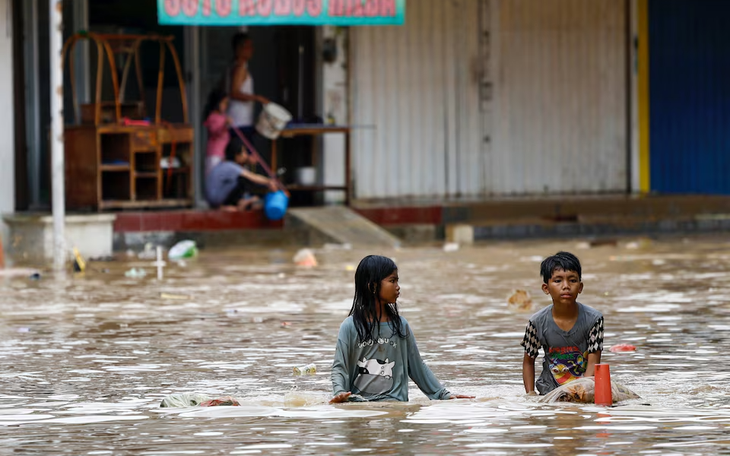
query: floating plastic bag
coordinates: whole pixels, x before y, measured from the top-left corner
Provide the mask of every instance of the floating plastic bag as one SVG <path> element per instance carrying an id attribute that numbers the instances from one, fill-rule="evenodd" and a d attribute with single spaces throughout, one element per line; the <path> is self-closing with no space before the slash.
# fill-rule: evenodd
<path id="1" fill-rule="evenodd" d="M 160 407 L 169 407 L 173 408 L 197 406 L 211 399 L 211 398 L 205 395 L 194 393 L 184 393 L 180 394 L 172 394 L 165 397 L 161 402 Z"/>
<path id="2" fill-rule="evenodd" d="M 592 377 L 579 378 L 557 388 L 545 395 L 539 398 L 539 402 L 553 403 L 560 402 L 594 403 L 595 391 L 595 383 Z M 638 395 L 626 387 L 611 380 L 612 399 L 614 403 L 620 402 L 626 400 L 639 398 Z"/>
<path id="3" fill-rule="evenodd" d="M 160 407 L 168 407 L 172 408 L 191 407 L 198 406 L 202 407 L 223 406 L 241 406 L 238 400 L 230 396 L 225 396 L 217 398 L 211 398 L 205 395 L 196 393 L 182 393 L 180 394 L 172 394 L 165 397 L 161 402 Z"/>
<path id="4" fill-rule="evenodd" d="M 131 269 L 125 272 L 125 277 L 130 278 L 144 278 L 147 274 L 145 270 L 141 268 L 140 269 L 134 268 Z"/>
<path id="5" fill-rule="evenodd" d="M 179 260 L 185 258 L 192 258 L 197 256 L 198 250 L 195 241 L 189 240 L 185 240 L 179 242 L 172 247 L 169 252 L 168 256 L 170 260 Z"/>

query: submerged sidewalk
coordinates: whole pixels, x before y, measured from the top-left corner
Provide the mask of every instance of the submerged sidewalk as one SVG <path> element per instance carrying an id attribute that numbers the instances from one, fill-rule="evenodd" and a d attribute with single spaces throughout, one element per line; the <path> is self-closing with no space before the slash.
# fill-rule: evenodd
<path id="1" fill-rule="evenodd" d="M 414 244 L 444 240 L 466 242 L 495 239 L 512 239 L 554 237 L 594 237 L 624 235 L 687 234 L 730 230 L 730 196 L 649 196 L 603 195 L 599 196 L 562 196 L 519 198 L 498 198 L 486 200 L 419 200 L 403 199 L 379 201 L 356 201 L 351 208 L 357 213 L 394 234 L 406 243 Z M 307 246 L 328 242 L 314 226 L 308 226 L 290 216 L 279 222 L 268 221 L 261 211 L 242 213 L 228 213 L 213 211 L 186 210 L 182 211 L 118 212 L 114 228 L 115 250 L 134 248 L 149 242 L 165 245 L 184 238 L 197 240 L 201 245 L 220 246 Z"/>
<path id="2" fill-rule="evenodd" d="M 716 232 L 730 229 L 730 196 L 679 195 L 645 196 L 616 195 L 582 196 L 562 196 L 499 198 L 484 200 L 458 200 L 448 201 L 406 200 L 359 202 L 354 210 L 407 241 L 416 242 L 432 239 L 463 240 L 449 238 L 464 237 L 453 233 L 471 233 L 472 240 L 507 239 L 571 236 L 601 236 L 643 234 L 666 234 Z"/>

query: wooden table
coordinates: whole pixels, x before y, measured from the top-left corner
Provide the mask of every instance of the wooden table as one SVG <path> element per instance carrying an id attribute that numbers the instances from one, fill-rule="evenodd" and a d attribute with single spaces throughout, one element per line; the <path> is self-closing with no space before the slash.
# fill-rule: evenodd
<path id="1" fill-rule="evenodd" d="M 349 206 L 351 193 L 351 142 L 350 138 L 351 130 L 349 126 L 309 124 L 302 124 L 288 127 L 281 132 L 280 138 L 293 138 L 297 136 L 311 136 L 313 137 L 331 133 L 337 133 L 344 134 L 345 140 L 345 180 L 344 185 L 340 186 L 315 185 L 311 186 L 293 185 L 286 187 L 291 191 L 307 191 L 314 192 L 318 191 L 337 190 L 345 192 L 345 204 Z M 273 140 L 271 151 L 271 168 L 275 173 L 277 169 L 278 157 L 277 140 Z M 313 142 L 311 153 L 312 161 L 312 165 L 316 167 L 317 163 L 316 145 Z"/>

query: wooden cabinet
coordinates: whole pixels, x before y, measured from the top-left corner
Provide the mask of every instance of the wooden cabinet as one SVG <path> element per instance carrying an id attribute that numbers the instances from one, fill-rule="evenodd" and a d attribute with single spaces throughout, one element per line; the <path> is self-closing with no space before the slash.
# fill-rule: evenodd
<path id="1" fill-rule="evenodd" d="M 151 126 L 89 125 L 67 126 L 65 133 L 66 163 L 66 203 L 68 208 L 74 210 L 97 210 L 154 207 L 186 207 L 192 205 L 192 186 L 193 130 L 190 125 L 180 125 Z"/>

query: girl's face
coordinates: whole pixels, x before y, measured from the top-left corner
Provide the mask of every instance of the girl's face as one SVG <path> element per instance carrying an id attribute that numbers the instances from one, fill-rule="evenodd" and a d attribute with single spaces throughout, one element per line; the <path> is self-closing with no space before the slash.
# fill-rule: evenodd
<path id="1" fill-rule="evenodd" d="M 398 273 L 397 268 L 387 277 L 381 281 L 379 289 L 379 298 L 381 302 L 386 303 L 396 303 L 398 298 L 400 294 L 400 290 Z"/>
<path id="2" fill-rule="evenodd" d="M 227 112 L 229 104 L 229 99 L 228 97 L 224 97 L 219 104 L 219 111 L 223 113 Z"/>

